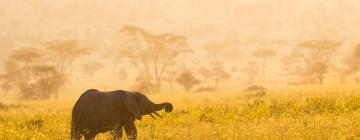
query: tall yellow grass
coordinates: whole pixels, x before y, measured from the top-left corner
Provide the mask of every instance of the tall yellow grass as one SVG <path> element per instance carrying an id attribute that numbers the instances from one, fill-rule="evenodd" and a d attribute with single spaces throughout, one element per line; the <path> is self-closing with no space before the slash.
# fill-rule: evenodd
<path id="1" fill-rule="evenodd" d="M 148 96 L 155 102 L 169 101 L 174 104 L 174 111 L 171 113 L 160 112 L 165 117 L 154 120 L 150 117 L 146 117 L 141 121 L 137 121 L 138 135 L 138 139 L 150 140 L 157 139 L 161 140 L 208 139 L 308 139 L 360 139 L 360 92 L 355 88 L 333 87 L 296 87 L 298 88 L 275 89 L 267 91 L 265 96 L 261 95 L 257 96 L 257 92 L 233 91 L 228 91 L 204 93 L 186 93 L 178 92 L 157 94 Z M 18 140 L 27 139 L 69 139 L 71 110 L 75 100 L 53 100 L 51 101 L 7 102 L 0 107 L 0 139 Z M 111 139 L 111 135 L 108 133 L 97 135 L 97 139 Z"/>

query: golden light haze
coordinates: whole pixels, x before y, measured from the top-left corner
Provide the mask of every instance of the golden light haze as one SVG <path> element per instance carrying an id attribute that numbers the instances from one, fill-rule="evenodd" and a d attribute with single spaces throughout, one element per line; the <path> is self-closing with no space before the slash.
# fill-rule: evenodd
<path id="1" fill-rule="evenodd" d="M 357 41 L 355 36 L 359 35 L 359 29 L 355 28 L 359 24 L 360 6 L 360 2 L 356 0 L 304 0 L 300 1 L 286 0 L 229 0 L 225 1 L 217 0 L 184 0 L 176 1 L 156 0 L 140 1 L 109 0 L 105 1 L 83 0 L 74 1 L 70 0 L 54 1 L 30 0 L 2 0 L 0 3 L 1 9 L 0 13 L 1 17 L 0 21 L 2 28 L 2 37 L 8 37 L 12 33 L 19 33 L 16 37 L 27 38 L 40 33 L 44 40 L 56 36 L 69 35 L 86 30 L 97 32 L 98 37 L 103 37 L 125 24 L 137 25 L 153 32 L 175 32 L 183 34 L 196 41 L 202 41 L 210 39 L 215 39 L 220 40 L 224 38 L 232 38 L 247 42 L 257 42 L 253 40 L 281 40 L 294 41 L 317 37 L 336 38 L 334 39 Z M 31 32 L 31 36 L 27 36 L 27 32 Z"/>
<path id="2" fill-rule="evenodd" d="M 33 139 L 40 140 L 77 138 L 81 132 L 89 138 L 95 133 L 109 131 L 96 135 L 96 139 L 118 139 L 123 125 L 129 136 L 123 131 L 123 137 L 135 137 L 135 132 L 139 140 L 155 140 L 160 139 L 183 140 L 214 139 L 218 140 L 257 139 L 311 139 L 360 139 L 360 0 L 0 0 L 0 140 L 14 140 Z M 142 93 L 152 102 L 145 99 Z"/>
<path id="3" fill-rule="evenodd" d="M 360 29 L 356 28 L 360 23 L 360 0 L 304 0 L 300 1 L 286 0 L 229 0 L 225 1 L 219 0 L 152 0 L 143 1 L 135 0 L 109 0 L 105 1 L 83 0 L 68 0 L 54 1 L 32 0 L 0 0 L 0 23 L 1 27 L 0 40 L 1 57 L 3 61 L 15 48 L 32 47 L 41 47 L 46 42 L 58 39 L 63 40 L 72 39 L 79 40 L 80 46 L 98 49 L 97 53 L 87 56 L 88 61 L 101 58 L 107 65 L 112 62 L 108 59 L 102 59 L 113 48 L 121 46 L 119 31 L 124 25 L 134 25 L 142 28 L 151 33 L 158 34 L 169 32 L 186 36 L 190 47 L 194 50 L 198 50 L 206 46 L 221 46 L 224 55 L 219 56 L 229 70 L 233 66 L 242 67 L 252 56 L 252 50 L 261 47 L 270 47 L 277 50 L 277 56 L 271 60 L 272 66 L 267 68 L 273 78 L 281 77 L 280 67 L 282 55 L 289 52 L 291 48 L 304 41 L 315 39 L 328 39 L 342 42 L 342 46 L 339 50 L 340 54 L 348 52 L 350 48 L 359 42 Z M 201 61 L 210 55 L 204 51 L 195 51 L 189 59 L 194 62 Z M 112 67 L 105 67 L 104 73 L 110 73 Z M 245 77 L 238 76 L 234 79 L 240 79 Z M 77 65 L 86 60 L 82 59 Z"/>

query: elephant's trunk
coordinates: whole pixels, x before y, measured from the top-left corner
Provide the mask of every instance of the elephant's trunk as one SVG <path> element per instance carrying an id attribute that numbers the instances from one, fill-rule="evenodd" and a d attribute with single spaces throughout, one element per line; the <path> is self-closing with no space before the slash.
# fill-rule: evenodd
<path id="1" fill-rule="evenodd" d="M 165 111 L 169 113 L 170 112 L 173 110 L 173 107 L 171 103 L 165 102 L 166 103 L 156 104 L 155 105 L 155 110 L 152 112 L 163 110 L 161 109 L 165 109 Z"/>

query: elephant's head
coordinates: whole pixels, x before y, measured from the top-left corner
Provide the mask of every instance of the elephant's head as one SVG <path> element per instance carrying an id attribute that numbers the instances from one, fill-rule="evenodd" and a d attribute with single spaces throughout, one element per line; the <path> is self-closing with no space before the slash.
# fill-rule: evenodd
<path id="1" fill-rule="evenodd" d="M 166 102 L 158 104 L 156 104 L 151 101 L 143 94 L 138 92 L 134 92 L 128 96 L 124 102 L 126 108 L 136 119 L 141 120 L 142 117 L 140 116 L 145 115 L 149 115 L 153 118 L 155 119 L 155 118 L 152 113 L 153 113 L 158 116 L 161 117 L 156 111 L 161 111 L 159 110 L 165 109 L 165 112 L 169 113 L 170 112 L 173 110 L 173 107 L 171 103 Z"/>

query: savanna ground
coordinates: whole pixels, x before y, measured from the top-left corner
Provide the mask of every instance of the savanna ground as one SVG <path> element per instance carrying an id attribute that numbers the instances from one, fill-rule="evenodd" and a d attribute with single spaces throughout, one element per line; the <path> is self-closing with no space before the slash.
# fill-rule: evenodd
<path id="1" fill-rule="evenodd" d="M 138 135 L 138 139 L 167 139 L 171 140 L 176 139 L 182 140 L 187 139 L 360 139 L 360 89 L 354 86 L 350 87 L 336 87 L 299 87 L 276 89 L 272 89 L 266 92 L 265 96 L 252 92 L 244 91 L 197 93 L 189 93 L 175 92 L 149 95 L 149 98 L 155 102 L 168 101 L 174 103 L 174 111 L 169 114 L 162 112 L 163 118 L 153 120 L 150 116 L 144 117 L 142 121 L 137 121 Z M 18 102 L 4 101 L 0 107 L 0 139 L 20 140 L 27 139 L 69 139 L 70 135 L 70 120 L 71 110 L 75 100 L 50 100 L 48 101 L 26 101 Z M 109 133 L 97 135 L 97 139 L 111 139 Z"/>

